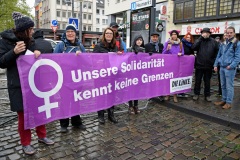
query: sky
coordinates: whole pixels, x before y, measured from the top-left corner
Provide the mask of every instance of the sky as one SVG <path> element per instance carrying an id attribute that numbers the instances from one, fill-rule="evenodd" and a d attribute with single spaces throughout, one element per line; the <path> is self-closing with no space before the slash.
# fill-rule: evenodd
<path id="1" fill-rule="evenodd" d="M 35 16 L 35 12 L 34 7 L 35 0 L 26 0 L 26 1 L 29 6 L 29 8 L 30 6 L 32 10 L 31 13 L 34 17 Z"/>

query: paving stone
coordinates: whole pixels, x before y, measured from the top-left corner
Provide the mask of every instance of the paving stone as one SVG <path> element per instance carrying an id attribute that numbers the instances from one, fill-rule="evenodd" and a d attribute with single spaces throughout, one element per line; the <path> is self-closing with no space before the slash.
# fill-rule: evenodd
<path id="1" fill-rule="evenodd" d="M 21 158 L 19 154 L 15 153 L 16 154 L 12 154 L 7 157 L 11 160 L 16 160 Z"/>
<path id="2" fill-rule="evenodd" d="M 155 152 L 157 151 L 152 147 L 148 149 L 143 152 L 147 155 L 150 155 L 154 153 Z"/>
<path id="3" fill-rule="evenodd" d="M 57 152 L 55 153 L 50 155 L 51 158 L 53 159 L 57 159 L 65 157 L 67 155 L 63 152 Z"/>
<path id="4" fill-rule="evenodd" d="M 6 156 L 15 152 L 14 151 L 13 149 L 5 149 L 7 150 L 0 151 L 0 157 Z"/>
<path id="5" fill-rule="evenodd" d="M 180 154 L 176 156 L 172 159 L 175 160 L 186 160 L 187 158 L 187 157 L 181 154 Z"/>
<path id="6" fill-rule="evenodd" d="M 236 159 L 240 159 L 240 153 L 234 152 L 232 154 L 231 152 L 228 156 L 228 157 Z"/>

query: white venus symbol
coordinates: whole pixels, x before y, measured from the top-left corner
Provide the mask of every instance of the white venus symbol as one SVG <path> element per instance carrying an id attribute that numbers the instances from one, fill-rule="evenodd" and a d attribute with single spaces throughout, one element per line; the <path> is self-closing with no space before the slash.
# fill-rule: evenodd
<path id="1" fill-rule="evenodd" d="M 38 112 L 46 112 L 46 118 L 50 118 L 51 116 L 51 109 L 59 107 L 58 106 L 58 102 L 50 103 L 50 97 L 58 92 L 62 86 L 63 82 L 63 74 L 60 66 L 55 62 L 51 60 L 47 59 L 39 59 L 41 60 L 37 60 L 32 66 L 29 72 L 28 80 L 30 88 L 35 95 L 40 98 L 44 98 L 44 105 L 38 107 Z M 47 65 L 52 67 L 56 70 L 58 77 L 58 81 L 55 87 L 51 90 L 46 92 L 42 92 L 37 89 L 34 81 L 34 77 L 35 73 L 38 68 L 39 67 L 43 65 Z"/>

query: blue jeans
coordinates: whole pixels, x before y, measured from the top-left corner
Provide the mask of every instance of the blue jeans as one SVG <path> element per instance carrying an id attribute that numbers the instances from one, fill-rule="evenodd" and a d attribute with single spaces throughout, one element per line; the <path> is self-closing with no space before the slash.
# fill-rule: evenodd
<path id="1" fill-rule="evenodd" d="M 234 94 L 234 85 L 233 87 L 234 82 L 234 78 L 236 73 L 236 69 L 231 69 L 229 70 L 224 67 L 220 67 L 220 76 L 222 91 L 222 101 L 227 102 L 225 103 L 231 104 L 233 100 Z"/>

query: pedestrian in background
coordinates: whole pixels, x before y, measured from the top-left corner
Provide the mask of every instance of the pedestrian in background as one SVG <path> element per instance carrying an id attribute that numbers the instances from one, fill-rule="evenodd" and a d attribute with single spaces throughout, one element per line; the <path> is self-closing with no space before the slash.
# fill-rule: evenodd
<path id="1" fill-rule="evenodd" d="M 169 30 L 170 38 L 165 42 L 162 54 L 174 54 L 179 56 L 183 56 L 184 54 L 184 50 L 183 45 L 180 39 L 179 40 L 179 35 L 180 31 L 174 30 L 170 31 Z M 173 101 L 176 103 L 178 102 L 177 95 L 178 94 L 174 94 L 173 97 L 174 97 Z M 166 96 L 165 96 L 164 100 L 168 101 L 170 98 L 170 96 L 168 95 Z"/>
<path id="2" fill-rule="evenodd" d="M 222 91 L 222 100 L 218 102 L 213 103 L 218 106 L 222 106 L 223 109 L 228 109 L 232 107 L 231 105 L 233 100 L 234 94 L 234 79 L 236 72 L 236 68 L 238 65 L 240 61 L 240 43 L 235 37 L 235 28 L 233 27 L 228 27 L 226 31 L 227 34 L 226 45 L 221 45 L 221 46 L 214 64 L 214 71 L 216 71 L 219 69 L 216 67 L 220 66 L 220 76 Z"/>
<path id="3" fill-rule="evenodd" d="M 124 41 L 122 40 L 118 31 L 119 25 L 115 22 L 111 22 L 110 24 L 110 28 L 112 28 L 115 33 L 116 45 L 118 49 L 118 51 L 123 52 L 125 52 L 126 54 L 127 50 L 126 45 Z"/>
<path id="4" fill-rule="evenodd" d="M 139 35 L 135 37 L 133 43 L 131 47 L 126 50 L 129 52 L 135 52 L 133 53 L 138 54 L 138 52 L 145 52 L 144 43 L 143 37 L 140 35 Z M 138 100 L 131 100 L 127 103 L 129 103 L 129 114 L 136 114 L 140 113 L 140 111 L 138 107 Z"/>
<path id="5" fill-rule="evenodd" d="M 55 48 L 54 53 L 74 53 L 78 54 L 86 51 L 85 50 L 85 49 L 78 39 L 76 37 L 76 31 L 77 33 L 75 26 L 70 24 L 66 28 L 65 35 L 62 36 L 62 42 L 58 43 Z M 71 117 L 71 123 L 73 127 L 78 129 L 85 130 L 86 128 L 86 127 L 83 123 L 81 118 L 80 115 L 76 115 Z M 60 119 L 60 123 L 61 127 L 60 131 L 61 133 L 65 133 L 69 130 L 67 128 L 69 125 L 69 118 L 65 118 L 67 119 Z"/>
<path id="6" fill-rule="evenodd" d="M 218 80 L 218 94 L 216 95 L 221 96 L 222 94 L 221 83 L 220 79 L 220 75 L 219 70 L 220 72 L 220 66 L 218 66 L 217 74 Z M 215 40 L 218 44 L 220 49 L 221 44 L 222 45 L 224 45 L 224 43 L 221 43 L 220 37 L 218 35 L 216 38 L 215 36 Z"/>
<path id="7" fill-rule="evenodd" d="M 52 46 L 50 42 L 46 40 L 44 40 L 44 35 L 42 30 L 41 29 L 37 29 L 37 31 L 36 29 L 33 35 L 34 40 L 35 39 L 36 50 L 38 50 L 42 53 L 52 53 L 53 51 L 53 50 Z"/>
<path id="8" fill-rule="evenodd" d="M 196 40 L 192 47 L 193 50 L 198 52 L 197 53 L 195 61 L 195 80 L 194 93 L 193 100 L 198 100 L 200 95 L 202 78 L 203 78 L 204 84 L 204 93 L 205 99 L 208 103 L 212 101 L 210 97 L 211 96 L 210 89 L 210 81 L 212 76 L 212 72 L 213 66 L 219 47 L 218 43 L 211 37 L 211 32 L 209 28 L 203 28 L 201 32 L 201 36 Z"/>
<path id="9" fill-rule="evenodd" d="M 103 35 L 101 40 L 94 48 L 93 53 L 104 53 L 115 52 L 121 54 L 122 54 L 122 52 L 117 50 L 119 49 L 118 48 L 116 44 L 115 33 L 113 29 L 109 27 L 104 30 Z M 108 115 L 108 119 L 113 123 L 117 123 L 119 122 L 115 119 L 114 112 L 114 106 L 111 107 L 107 109 Z M 98 110 L 98 120 L 100 124 L 105 124 L 104 114 L 104 110 L 100 110 L 99 112 Z"/>
<path id="10" fill-rule="evenodd" d="M 18 12 L 13 12 L 12 16 L 14 21 L 15 26 L 14 29 L 7 30 L 1 33 L 0 46 L 0 68 L 7 68 L 8 92 L 10 101 L 11 111 L 17 112 L 18 118 L 18 131 L 20 136 L 20 140 L 22 147 L 24 153 L 30 155 L 35 153 L 35 149 L 31 145 L 31 129 L 24 129 L 24 113 L 23 100 L 20 81 L 19 74 L 17 67 L 16 60 L 20 55 L 24 55 L 27 49 L 33 52 L 36 58 L 40 55 L 40 51 L 36 50 L 34 41 L 32 37 L 34 30 L 33 31 L 34 23 L 29 17 L 25 16 Z M 44 124 L 40 126 L 36 127 L 36 132 L 38 137 L 38 141 L 48 145 L 54 144 L 54 142 L 46 137 L 46 129 Z M 27 106 L 30 107 L 32 106 Z"/>

